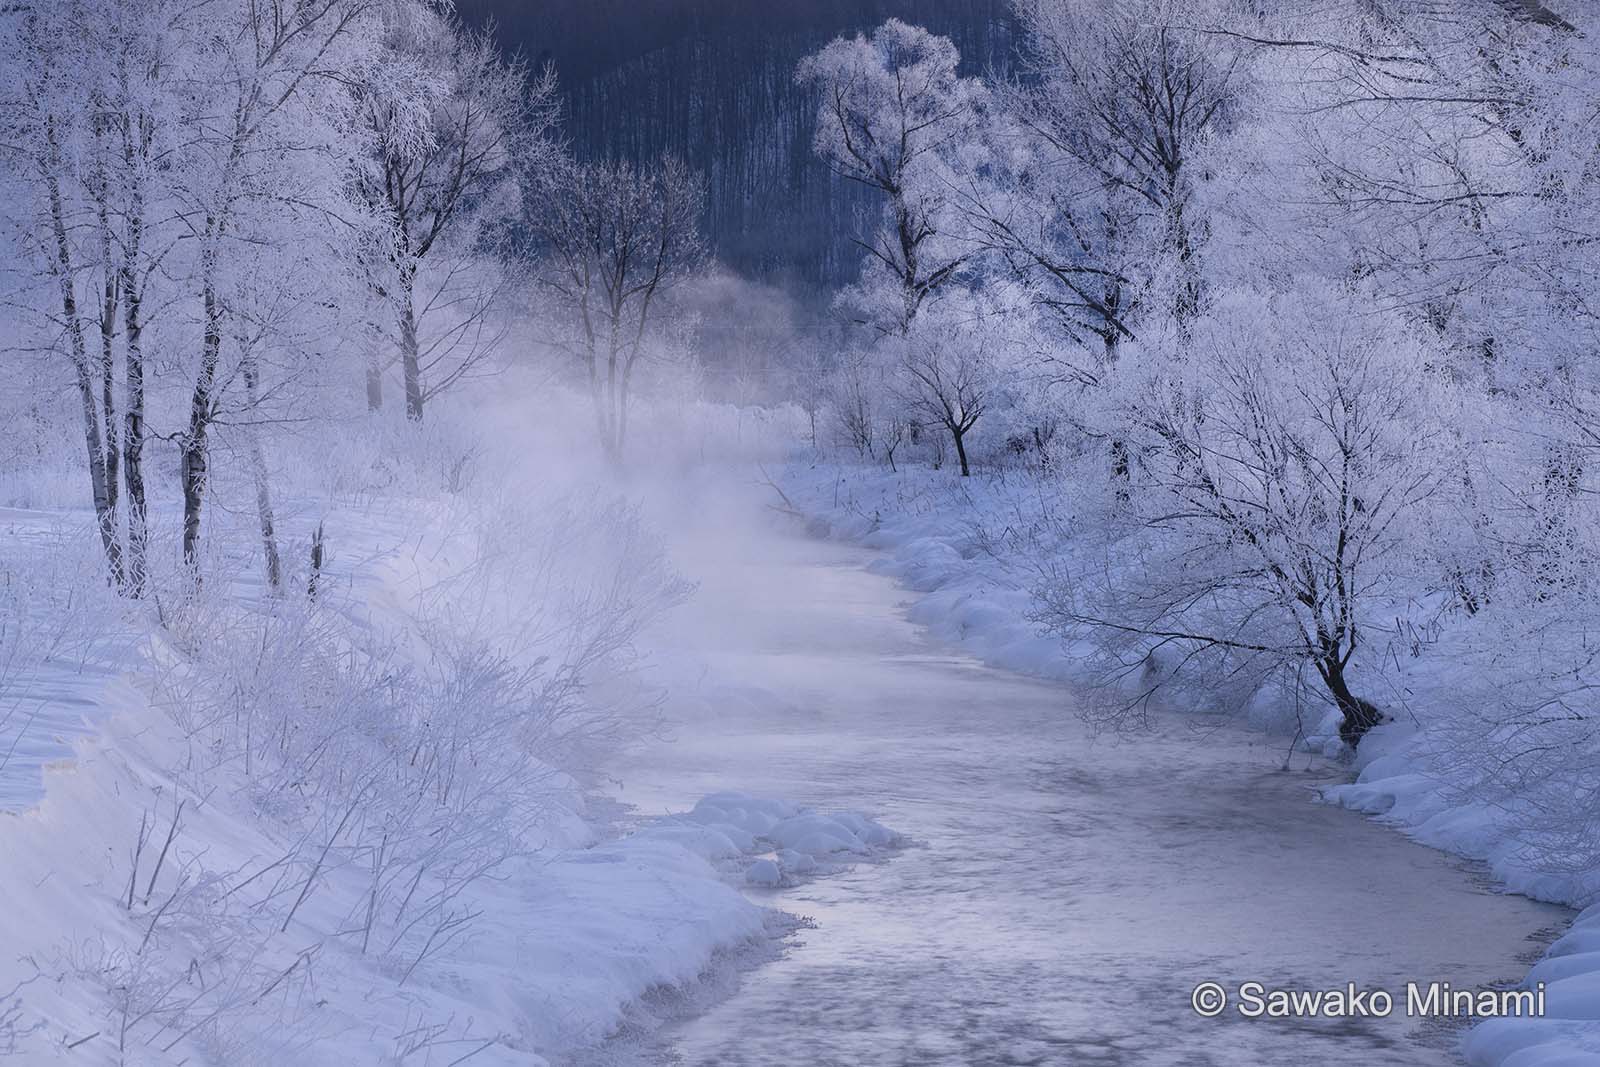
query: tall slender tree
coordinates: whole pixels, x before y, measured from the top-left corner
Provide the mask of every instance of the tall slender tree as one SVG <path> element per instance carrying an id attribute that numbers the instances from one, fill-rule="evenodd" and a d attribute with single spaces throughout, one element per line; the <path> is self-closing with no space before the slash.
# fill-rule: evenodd
<path id="1" fill-rule="evenodd" d="M 107 83 L 108 51 L 95 33 L 105 12 L 91 0 L 75 0 L 58 5 L 26 5 L 0 13 L 6 24 L 0 36 L 0 68 L 4 82 L 0 119 L 7 126 L 0 147 L 10 167 L 17 210 L 12 217 L 37 279 L 47 284 L 53 305 L 45 315 L 50 344 L 62 354 L 71 370 L 82 418 L 86 462 L 96 523 L 111 580 L 120 587 L 125 575 L 117 496 L 117 436 L 112 339 L 115 325 L 116 269 L 95 271 L 111 262 L 106 161 L 94 148 L 104 121 L 95 107 Z M 86 334 L 92 318 L 99 330 L 100 350 L 92 354 Z M 97 291 L 103 307 L 97 317 L 92 309 L 97 275 L 104 284 Z M 80 195 L 87 183 L 91 196 Z"/>
<path id="2" fill-rule="evenodd" d="M 193 144 L 175 192 L 186 233 L 194 248 L 189 283 L 199 311 L 200 338 L 190 371 L 186 425 L 177 435 L 183 509 L 182 558 L 198 579 L 201 522 L 209 475 L 211 433 L 236 370 L 224 345 L 230 333 L 228 291 L 256 247 L 273 247 L 295 231 L 294 220 L 310 219 L 322 227 L 347 225 L 357 209 L 346 200 L 341 179 L 352 167 L 351 153 L 363 143 L 344 88 L 374 61 L 373 6 L 365 0 L 314 0 L 291 9 L 251 4 L 203 12 L 196 34 L 212 57 L 189 86 L 183 118 Z"/>
<path id="3" fill-rule="evenodd" d="M 355 83 L 361 118 L 370 138 L 372 156 L 358 172 L 361 195 L 383 223 L 369 257 L 372 285 L 393 308 L 407 416 L 420 421 L 427 398 L 454 383 L 483 355 L 482 349 L 450 343 L 430 351 L 421 337 L 424 316 L 435 303 L 419 295 L 426 264 L 477 252 L 496 254 L 504 226 L 517 216 L 519 183 L 555 158 L 550 133 L 557 116 L 554 70 L 548 69 L 531 78 L 524 60 L 504 61 L 489 30 L 471 30 L 447 15 L 421 7 L 396 5 L 386 13 L 381 56 L 372 79 Z M 368 369 L 368 407 L 382 405 L 382 357 Z M 448 265 L 442 268 L 444 287 L 459 280 Z"/>

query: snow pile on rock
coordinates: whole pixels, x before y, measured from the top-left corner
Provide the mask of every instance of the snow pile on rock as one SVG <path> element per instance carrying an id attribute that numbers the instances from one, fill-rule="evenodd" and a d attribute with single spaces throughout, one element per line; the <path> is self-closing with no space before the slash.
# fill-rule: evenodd
<path id="1" fill-rule="evenodd" d="M 637 835 L 674 842 L 712 861 L 723 861 L 742 869 L 744 882 L 755 887 L 773 888 L 792 885 L 806 877 L 836 872 L 849 862 L 869 859 L 905 844 L 903 837 L 872 819 L 857 812 L 821 813 L 783 801 L 735 792 L 720 792 L 703 798 L 687 813 L 663 817 Z"/>

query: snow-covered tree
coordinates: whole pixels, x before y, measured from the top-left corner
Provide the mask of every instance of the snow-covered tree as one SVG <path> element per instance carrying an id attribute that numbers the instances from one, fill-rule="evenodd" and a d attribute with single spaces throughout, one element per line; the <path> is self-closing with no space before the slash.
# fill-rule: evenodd
<path id="1" fill-rule="evenodd" d="M 364 142 L 355 109 L 343 87 L 369 66 L 378 48 L 371 7 L 356 0 L 320 0 L 288 9 L 234 4 L 197 11 L 193 39 L 206 48 L 184 90 L 183 119 L 190 140 L 180 168 L 172 179 L 178 214 L 192 250 L 184 287 L 197 310 L 199 334 L 187 367 L 190 386 L 187 419 L 178 436 L 184 514 L 182 543 L 185 564 L 196 568 L 210 460 L 210 436 L 231 384 L 242 383 L 248 357 L 227 343 L 235 328 L 230 316 L 230 291 L 251 275 L 258 252 L 310 233 L 355 239 L 360 208 L 346 194 L 353 153 Z M 318 270 L 337 273 L 348 268 L 349 253 L 318 263 Z M 316 280 L 327 286 L 335 276 L 325 273 Z"/>
<path id="2" fill-rule="evenodd" d="M 1126 707 L 1147 698 L 1174 662 L 1212 664 L 1223 674 L 1263 676 L 1273 669 L 1311 670 L 1342 717 L 1341 735 L 1352 745 L 1381 717 L 1377 707 L 1351 689 L 1369 628 L 1388 622 L 1415 562 L 1427 507 L 1450 468 L 1453 437 L 1445 430 L 1451 407 L 1449 386 L 1430 368 L 1432 352 L 1402 321 L 1357 318 L 1343 297 L 1315 288 L 1231 295 L 1195 324 L 1191 359 L 1172 351 L 1141 361 L 1120 385 L 1109 419 L 1137 457 L 1130 500 L 1107 503 L 1089 524 L 1105 538 L 1103 558 L 1057 580 L 1046 592 L 1045 617 L 1067 633 L 1089 633 L 1102 641 L 1111 673 L 1130 676 L 1154 668 Z"/>
<path id="3" fill-rule="evenodd" d="M 489 32 L 466 28 L 451 16 L 427 7 L 399 4 L 385 9 L 381 49 L 354 87 L 372 155 L 357 171 L 360 194 L 380 222 L 367 257 L 375 291 L 392 306 L 408 417 L 420 420 L 427 399 L 457 382 L 488 355 L 481 334 L 495 284 L 479 289 L 504 253 L 507 226 L 517 218 L 520 183 L 553 161 L 554 149 L 549 133 L 556 117 L 554 72 L 548 69 L 531 79 L 524 61 L 505 62 Z M 382 356 L 368 370 L 368 404 L 375 409 L 382 403 Z"/>
<path id="4" fill-rule="evenodd" d="M 134 82 L 150 64 L 148 29 L 125 4 L 85 2 L 29 6 L 0 12 L 1 122 L 9 191 L 7 220 L 27 258 L 12 299 L 21 310 L 35 313 L 42 346 L 59 351 L 70 368 L 80 406 L 91 494 L 104 553 L 113 583 L 124 582 L 123 544 L 118 511 L 119 431 L 111 344 L 123 258 L 111 244 L 117 228 L 112 201 L 128 177 L 137 182 L 142 127 Z M 119 118 L 135 123 L 127 132 L 135 158 L 126 167 L 110 158 Z M 92 327 L 99 331 L 98 351 L 92 351 L 87 334 Z M 136 462 L 129 471 L 137 483 L 140 473 Z"/>
<path id="5" fill-rule="evenodd" d="M 842 177 L 880 191 L 885 200 L 884 223 L 856 241 L 867 255 L 865 279 L 857 300 L 869 322 L 884 332 L 905 334 L 929 297 L 958 276 L 972 251 L 956 228 L 960 216 L 951 209 L 949 183 L 956 161 L 974 148 L 987 106 L 987 93 L 979 81 L 958 76 L 959 53 L 949 40 L 892 18 L 869 35 L 839 38 L 800 63 L 796 79 L 819 94 L 814 149 Z"/>
<path id="6" fill-rule="evenodd" d="M 537 238 L 539 287 L 550 298 L 555 344 L 578 360 L 591 393 L 601 447 L 614 460 L 620 460 L 626 442 L 631 394 L 636 375 L 656 339 L 651 332 L 666 316 L 665 304 L 674 289 L 701 269 L 707 256 L 698 227 L 705 192 L 701 178 L 670 157 L 647 166 L 620 162 L 569 163 L 551 169 L 544 184 L 529 197 L 529 223 Z"/>
<path id="7" fill-rule="evenodd" d="M 1027 76 L 1002 94 L 1018 145 L 1005 160 L 1009 179 L 993 197 L 971 190 L 963 199 L 977 233 L 1071 333 L 1096 337 L 1112 360 L 1119 342 L 1134 335 L 1140 315 L 1156 313 L 1190 322 L 1202 308 L 1207 221 L 1195 208 L 1196 191 L 1203 179 L 1203 153 L 1228 122 L 1238 89 L 1236 48 L 1201 32 L 1209 5 L 1176 5 L 1159 0 L 1103 5 L 1071 0 L 1027 0 L 1019 6 Z"/>
<path id="8" fill-rule="evenodd" d="M 949 436 L 962 477 L 971 474 L 967 437 L 994 403 L 1002 385 L 1005 350 L 1009 343 L 999 310 L 981 297 L 968 293 L 947 296 L 918 319 L 903 338 L 887 339 L 883 345 L 895 356 L 891 394 L 897 410 L 914 425 Z"/>

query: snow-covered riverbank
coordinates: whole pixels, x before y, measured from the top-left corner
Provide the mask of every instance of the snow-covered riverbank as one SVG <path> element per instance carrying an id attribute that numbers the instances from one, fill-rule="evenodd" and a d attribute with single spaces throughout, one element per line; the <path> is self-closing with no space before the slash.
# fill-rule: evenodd
<path id="1" fill-rule="evenodd" d="M 957 479 L 945 471 L 888 472 L 879 468 L 800 463 L 779 480 L 786 503 L 808 518 L 813 533 L 875 549 L 870 567 L 914 592 L 908 618 L 987 663 L 1043 678 L 1082 685 L 1089 680 L 1081 661 L 1033 622 L 1036 563 L 1007 551 L 1022 541 L 1038 545 L 1037 482 L 1025 473 Z M 1529 815 L 1464 798 L 1445 772 L 1431 762 L 1426 732 L 1410 719 L 1380 726 L 1364 741 L 1353 784 L 1342 766 L 1323 764 L 1318 797 L 1360 811 L 1426 845 L 1482 863 L 1497 882 L 1516 893 L 1564 905 L 1581 905 L 1593 898 L 1594 876 L 1583 872 L 1557 873 L 1531 866 L 1518 841 L 1516 820 Z M 1594 994 L 1600 949 L 1586 930 L 1599 909 L 1590 909 L 1524 981 L 1547 982 L 1546 1019 L 1498 1020 L 1482 1025 L 1465 1045 L 1471 1063 L 1490 1067 L 1600 1063 L 1600 1001 Z M 1243 709 L 1219 708 L 1209 701 L 1167 708 L 1209 724 L 1227 722 L 1259 729 L 1281 759 L 1293 746 L 1301 750 L 1293 765 L 1337 750 L 1336 713 L 1328 713 L 1295 743 L 1293 709 L 1274 705 L 1269 693 Z M 1516 979 L 1518 951 L 1507 957 L 1502 978 Z"/>
<path id="2" fill-rule="evenodd" d="M 894 554 L 807 536 L 770 488 L 752 483 L 736 494 L 682 487 L 672 501 L 680 565 L 701 587 L 682 615 L 648 638 L 672 669 L 668 739 L 637 752 L 617 769 L 624 797 L 647 811 L 680 811 L 710 787 L 768 792 L 825 808 L 864 808 L 914 842 L 891 860 L 756 898 L 816 922 L 786 957 L 745 974 L 733 995 L 634 1050 L 640 1062 L 782 1067 L 795 1063 L 988 1065 L 1005 1063 L 1232 1064 L 1308 1061 L 1365 1067 L 1456 1063 L 1457 1029 L 1407 1020 L 1277 1022 L 1199 1019 L 1188 1006 L 1192 986 L 1205 979 L 1389 988 L 1438 979 L 1468 988 L 1516 978 L 1535 939 L 1565 919 L 1564 910 L 1493 892 L 1473 869 L 1335 807 L 1314 803 L 1315 788 L 1345 779 L 1345 768 L 1320 759 L 1282 771 L 1284 745 L 1245 729 L 1160 716 L 1153 734 L 1129 743 L 1094 738 L 1075 714 L 1072 687 L 980 664 L 960 643 L 922 629 L 936 601 L 871 571 L 898 566 Z M 971 603 L 969 620 L 1005 608 Z"/>
<path id="3" fill-rule="evenodd" d="M 983 1064 L 1091 1056 L 1142 1067 L 1228 1054 L 1232 1062 L 1272 1062 L 1298 1055 L 1361 1066 L 1454 1062 L 1459 1030 L 1392 1020 L 1291 1027 L 1196 1018 L 1187 995 L 1203 979 L 1396 988 L 1413 979 L 1473 987 L 1508 980 L 1562 912 L 1488 890 L 1475 872 L 1334 807 L 1312 803 L 1313 791 L 1345 781 L 1345 768 L 1307 755 L 1283 771 L 1284 744 L 1236 726 L 1163 717 L 1137 744 L 1094 738 L 1073 712 L 1070 662 L 1025 623 L 1027 590 L 966 536 L 958 516 L 926 505 L 873 515 L 851 491 L 784 482 L 791 501 L 829 520 L 832 542 L 768 505 L 784 503 L 745 474 L 716 471 L 646 489 L 677 564 L 700 588 L 640 637 L 664 696 L 662 732 L 608 766 L 632 815 L 595 807 L 575 780 L 552 775 L 542 848 L 461 894 L 474 919 L 468 935 L 421 956 L 360 952 L 347 930 L 369 883 L 350 856 L 318 870 L 307 907 L 256 942 L 250 916 L 176 892 L 186 872 L 252 870 L 294 846 L 235 767 L 195 794 L 192 743 L 148 683 L 168 656 L 156 642 L 99 642 L 81 671 L 62 669 L 87 715 L 80 736 L 28 765 L 44 791 L 0 820 L 6 897 L 0 991 L 17 987 L 0 1019 L 24 1055 L 80 1061 L 161 1063 L 179 1047 L 228 1062 L 398 1062 L 564 1063 L 610 1038 L 601 1058 L 787 1066 L 799 1050 L 818 1063 Z M 438 517 L 347 514 L 328 520 L 341 550 L 326 579 L 349 596 L 343 615 L 393 629 L 462 557 Z M 1473 1061 L 1508 1065 L 1531 1031 L 1481 1028 Z M 224 1009 L 187 1036 L 170 1025 L 172 995 Z M 218 931 L 262 949 L 249 965 L 283 981 L 251 986 Z M 1537 976 L 1563 979 L 1592 946 L 1568 938 Z M 687 992 L 696 1013 L 656 1010 L 663 995 Z M 1020 666 L 1040 681 L 978 662 Z M 155 861 L 173 824 L 171 856 Z"/>
<path id="4" fill-rule="evenodd" d="M 894 847 L 897 835 L 861 815 L 817 812 L 777 800 L 722 793 L 676 814 L 639 818 L 590 805 L 591 789 L 553 767 L 543 772 L 528 840 L 483 877 L 453 881 L 436 936 L 369 936 L 376 852 L 357 844 L 352 825 L 400 818 L 369 794 L 321 844 L 301 838 L 317 827 L 294 811 L 295 785 L 270 792 L 246 761 L 215 760 L 199 747 L 195 708 L 173 700 L 210 691 L 197 673 L 207 657 L 175 648 L 173 634 L 107 595 L 97 614 L 83 609 L 97 587 L 65 580 L 72 531 L 83 534 L 82 515 L 7 511 L 0 553 L 13 568 L 6 616 L 54 643 L 11 643 L 0 717 L 8 726 L 0 766 L 0 898 L 0 1061 L 151 1064 L 178 1062 L 339 1064 L 558 1064 L 631 1024 L 643 1001 L 661 989 L 693 987 L 715 962 L 748 946 L 762 953 L 795 922 L 741 895 L 743 884 L 795 885 Z M 398 635 L 421 626 L 422 607 L 463 560 L 458 525 L 392 503 L 386 512 L 338 510 L 327 516 L 328 537 L 339 549 L 321 579 L 337 626 Z M 218 601 L 220 611 L 251 610 L 257 592 Z"/>

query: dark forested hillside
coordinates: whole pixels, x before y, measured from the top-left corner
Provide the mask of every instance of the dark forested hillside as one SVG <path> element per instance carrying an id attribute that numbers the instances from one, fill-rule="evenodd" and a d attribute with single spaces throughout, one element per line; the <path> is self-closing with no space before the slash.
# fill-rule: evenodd
<path id="1" fill-rule="evenodd" d="M 873 194 L 837 179 L 811 153 L 813 98 L 793 83 L 797 60 L 835 36 L 867 28 L 895 15 L 954 39 L 970 72 L 1008 67 L 1013 37 L 1008 0 L 796 0 L 784 3 L 743 0 L 558 0 L 538 5 L 518 0 L 461 0 L 459 8 L 469 20 L 495 19 L 506 47 L 557 66 L 567 107 L 566 131 L 579 156 L 649 157 L 665 151 L 683 156 L 707 176 L 709 191 L 706 226 L 720 257 L 738 272 L 787 283 L 797 288 L 831 287 L 854 276 L 860 258 L 848 239 L 864 215 L 879 209 Z"/>

